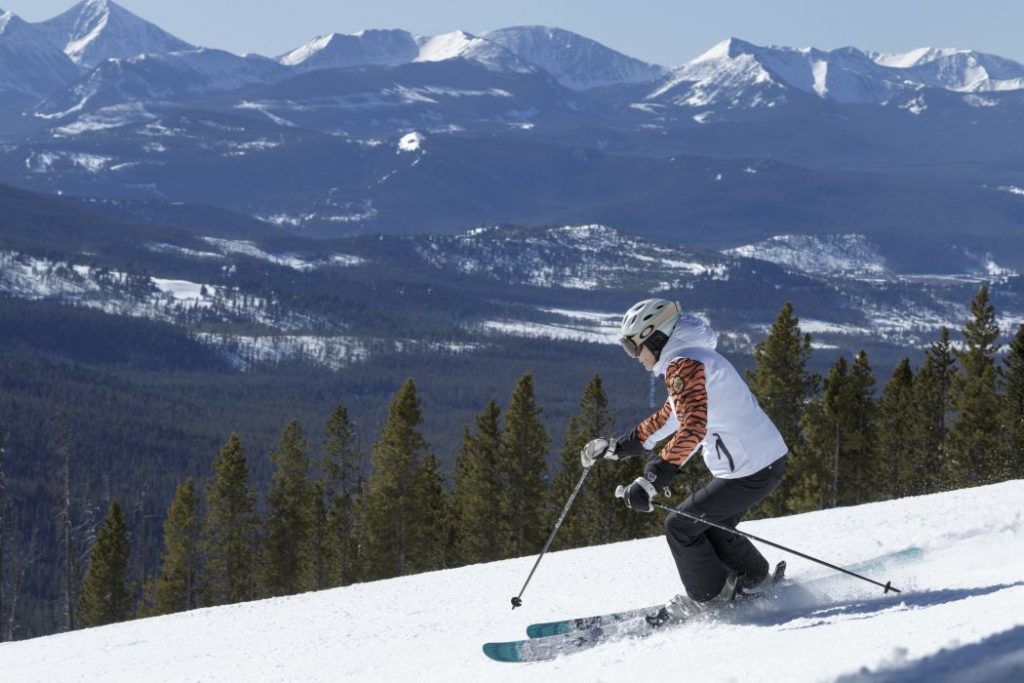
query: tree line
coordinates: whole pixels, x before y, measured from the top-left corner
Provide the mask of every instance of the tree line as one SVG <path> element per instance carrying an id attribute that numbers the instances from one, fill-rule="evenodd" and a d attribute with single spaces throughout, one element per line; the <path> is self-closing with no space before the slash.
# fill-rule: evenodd
<path id="1" fill-rule="evenodd" d="M 131 581 L 130 533 L 120 502 L 112 501 L 92 543 L 87 570 L 79 589 L 68 588 L 69 628 L 319 589 L 537 553 L 580 475 L 579 451 L 590 438 L 609 435 L 613 419 L 600 375 L 592 376 L 567 426 L 561 450 L 561 467 L 552 476 L 545 463 L 551 445 L 534 392 L 531 373 L 519 377 L 504 412 L 492 398 L 463 430 L 461 448 L 448 479 L 420 430 L 424 415 L 414 379 L 408 379 L 395 394 L 367 465 L 346 407 L 336 406 L 326 423 L 316 454 L 297 419 L 287 423 L 270 458 L 274 472 L 265 491 L 255 491 L 245 450 L 237 434 L 230 435 L 213 463 L 210 479 L 202 486 L 190 477 L 178 486 L 163 523 L 164 548 L 157 572 L 138 586 Z M 1024 325 L 1003 353 L 987 286 L 975 296 L 960 344 L 943 328 L 916 371 L 905 357 L 879 392 L 866 352 L 837 359 L 823 378 L 808 371 L 812 337 L 801 332 L 792 304 L 784 304 L 766 338 L 754 350 L 755 368 L 746 374 L 749 385 L 790 446 L 790 464 L 785 482 L 752 516 L 788 514 L 920 494 L 1017 478 L 1024 473 Z M 635 478 L 644 463 L 599 463 L 589 474 L 553 547 L 569 548 L 649 536 L 661 532 L 661 517 L 631 512 L 611 497 L 615 485 Z M 682 500 L 710 476 L 696 461 L 678 478 L 670 503 Z M 0 448 L 0 504 L 3 498 L 2 452 Z"/>

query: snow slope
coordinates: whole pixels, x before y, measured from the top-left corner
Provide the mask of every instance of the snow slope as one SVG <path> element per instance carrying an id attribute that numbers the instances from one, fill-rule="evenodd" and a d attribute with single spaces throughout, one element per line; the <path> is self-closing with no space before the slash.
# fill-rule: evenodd
<path id="1" fill-rule="evenodd" d="M 289 597 L 198 611 L 0 645 L 0 667 L 5 681 L 293 681 L 611 681 L 650 678 L 689 681 L 1024 681 L 1024 521 L 1021 516 L 1024 480 L 992 486 L 743 524 L 742 529 L 844 565 L 918 545 L 925 553 L 916 561 L 878 571 L 876 577 L 905 590 L 901 595 L 884 597 L 880 590 L 789 556 L 790 576 L 812 587 L 818 599 L 811 609 L 774 602 L 750 619 L 693 624 L 638 640 L 614 643 L 547 663 L 521 665 L 492 662 L 481 653 L 481 642 L 521 638 L 528 623 L 663 601 L 677 590 L 677 578 L 664 540 L 657 538 L 548 554 L 538 568 L 518 610 L 510 611 L 509 598 L 518 592 L 535 558 L 527 557 Z M 766 548 L 770 561 L 782 558 L 780 552 Z"/>

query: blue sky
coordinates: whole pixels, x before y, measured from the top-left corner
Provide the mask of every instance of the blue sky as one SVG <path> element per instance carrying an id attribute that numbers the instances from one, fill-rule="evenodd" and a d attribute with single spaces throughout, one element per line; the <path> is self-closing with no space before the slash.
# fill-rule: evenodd
<path id="1" fill-rule="evenodd" d="M 501 3 L 484 0 L 177 0 L 119 0 L 119 4 L 185 40 L 198 45 L 277 56 L 319 35 L 332 32 L 351 33 L 367 28 L 401 28 L 425 35 L 461 29 L 474 33 L 514 25 L 535 24 L 555 26 L 577 32 L 637 58 L 674 67 L 688 61 L 722 39 L 735 36 L 754 43 L 830 49 L 850 45 L 874 51 L 899 52 L 919 47 L 968 47 L 1024 62 L 1024 42 L 1020 38 L 1024 20 L 1024 0 L 987 0 L 975 3 L 949 0 L 705 0 L 509 0 Z M 0 0 L 0 6 L 30 21 L 42 21 L 72 6 L 72 0 Z"/>

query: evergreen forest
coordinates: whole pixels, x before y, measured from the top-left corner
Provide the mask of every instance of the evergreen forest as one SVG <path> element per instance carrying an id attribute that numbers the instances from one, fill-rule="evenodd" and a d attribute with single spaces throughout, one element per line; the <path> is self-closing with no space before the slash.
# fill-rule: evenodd
<path id="1" fill-rule="evenodd" d="M 178 416 L 182 431 L 211 452 L 208 467 L 182 475 L 169 499 L 133 513 L 130 501 L 82 487 L 74 473 L 78 425 L 59 412 L 41 426 L 54 456 L 46 472 L 18 473 L 19 486 L 11 486 L 7 473 L 12 450 L 25 441 L 25 406 L 4 400 L 0 437 L 0 639 L 9 640 L 197 608 L 283 595 L 539 553 L 568 497 L 581 480 L 580 449 L 591 438 L 614 435 L 616 420 L 606 383 L 598 373 L 579 389 L 579 397 L 556 434 L 536 393 L 537 372 L 523 372 L 509 382 L 507 397 L 493 396 L 449 440 L 460 445 L 448 467 L 424 431 L 425 414 L 433 409 L 410 375 L 375 419 L 366 417 L 358 396 L 332 405 L 320 419 L 307 413 L 279 422 L 271 449 L 248 443 L 224 420 L 231 414 Z M 766 337 L 757 344 L 745 377 L 759 402 L 781 431 L 791 451 L 786 480 L 751 516 L 778 516 L 986 484 L 1024 476 L 1024 324 L 1004 346 L 986 286 L 971 301 L 971 315 L 957 335 L 943 328 L 915 367 L 908 356 L 896 364 L 889 377 L 877 377 L 866 351 L 838 357 L 822 374 L 811 370 L 812 336 L 802 332 L 794 306 L 785 303 Z M 661 534 L 663 515 L 630 512 L 611 492 L 642 473 L 642 460 L 594 464 L 551 548 L 564 549 Z M 694 458 L 662 503 L 677 504 L 708 480 L 707 470 Z M 108 405 L 107 419 L 116 422 L 124 409 L 115 383 L 91 399 Z M 189 421 L 220 423 L 222 439 L 212 448 Z M 163 459 L 139 457 L 140 468 L 173 468 L 173 452 Z M 136 557 L 147 552 L 149 535 L 159 540 L 159 556 Z M 25 526 L 20 517 L 50 519 L 50 526 Z M 148 478 L 132 477 L 141 491 Z M 33 486 L 49 494 L 32 498 Z"/>

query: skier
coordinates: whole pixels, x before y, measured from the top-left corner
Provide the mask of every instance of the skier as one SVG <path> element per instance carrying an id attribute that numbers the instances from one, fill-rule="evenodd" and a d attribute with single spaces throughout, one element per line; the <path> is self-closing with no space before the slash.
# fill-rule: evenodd
<path id="1" fill-rule="evenodd" d="M 671 485 L 685 463 L 700 455 L 714 478 L 676 508 L 734 528 L 747 510 L 770 495 L 782 481 L 788 449 L 780 433 L 758 404 L 734 367 L 716 351 L 717 334 L 694 315 L 681 315 L 680 304 L 662 299 L 648 299 L 631 306 L 621 322 L 620 342 L 628 354 L 657 376 L 663 376 L 669 395 L 663 407 L 620 438 L 594 439 L 583 448 L 580 458 L 585 469 L 599 460 L 616 460 L 648 454 L 661 440 L 668 439 L 660 453 L 649 456 L 642 476 L 616 492 L 631 510 L 652 512 L 652 500 Z M 769 563 L 749 540 L 672 513 L 665 521 L 667 540 L 685 590 L 647 620 L 655 625 L 701 612 L 732 598 L 736 592 L 753 591 L 768 577 Z"/>

